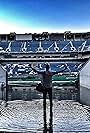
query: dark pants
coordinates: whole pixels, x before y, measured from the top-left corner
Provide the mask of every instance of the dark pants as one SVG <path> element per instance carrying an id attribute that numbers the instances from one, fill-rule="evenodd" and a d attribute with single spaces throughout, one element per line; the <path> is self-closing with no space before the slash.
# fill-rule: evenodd
<path id="1" fill-rule="evenodd" d="M 52 105 L 52 88 L 46 88 L 44 93 L 43 94 L 43 104 L 44 118 L 44 128 L 46 132 L 47 126 L 46 113 L 46 98 L 48 92 L 50 104 L 50 118 L 49 129 L 50 133 L 52 133 L 52 126 L 53 118 Z"/>

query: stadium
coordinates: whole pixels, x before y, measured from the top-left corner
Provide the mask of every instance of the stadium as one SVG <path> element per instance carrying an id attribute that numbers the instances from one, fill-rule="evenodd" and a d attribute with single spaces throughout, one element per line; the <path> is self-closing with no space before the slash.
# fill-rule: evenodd
<path id="1" fill-rule="evenodd" d="M 3 120 L 6 118 L 1 117 L 1 126 L 0 130 L 3 132 L 17 132 L 42 132 L 41 129 L 42 125 L 40 122 L 42 121 L 42 117 L 40 118 L 39 112 L 37 110 L 42 107 L 42 102 L 43 97 L 42 93 L 41 93 L 36 90 L 36 86 L 40 81 L 40 77 L 30 68 L 30 64 L 33 64 L 34 68 L 41 71 L 45 69 L 45 64 L 47 61 L 50 65 L 51 71 L 56 71 L 63 70 L 64 65 L 68 68 L 62 73 L 60 73 L 54 76 L 52 80 L 53 86 L 54 118 L 54 133 L 63 129 L 61 128 L 58 129 L 57 119 L 58 119 L 56 112 L 56 109 L 60 111 L 58 107 L 58 103 L 61 102 L 61 106 L 63 103 L 66 109 L 67 105 L 71 105 L 73 108 L 73 102 L 75 102 L 76 106 L 81 106 L 83 111 L 82 104 L 85 104 L 89 106 L 89 95 L 90 94 L 88 86 L 85 86 L 88 80 L 84 78 L 85 74 L 86 74 L 87 66 L 89 63 L 90 51 L 89 47 L 90 47 L 90 32 L 84 33 L 72 33 L 69 31 L 62 33 L 52 33 L 44 32 L 41 34 L 36 33 L 22 34 L 11 33 L 9 34 L 0 34 L 0 60 L 1 64 L 0 69 L 0 83 L 1 89 L 0 93 L 1 105 L 1 114 L 3 109 L 7 113 L 6 122 L 6 126 L 2 127 Z M 36 117 L 38 115 L 39 117 L 37 122 L 35 122 L 35 117 L 33 121 L 30 117 L 31 122 L 32 123 L 25 127 L 25 123 L 27 123 L 27 117 L 25 117 L 26 110 L 31 111 L 30 116 Z M 64 121 L 62 127 L 67 131 L 74 131 L 74 130 L 78 132 L 80 127 L 73 127 L 77 125 L 75 125 L 69 128 L 69 127 L 65 125 Z M 24 125 L 20 128 L 18 123 L 15 129 L 14 124 L 17 123 L 18 118 L 23 118 Z M 20 115 L 22 114 L 22 110 L 24 110 L 24 114 L 22 117 L 17 114 L 15 107 L 20 111 Z M 13 122 L 13 124 L 9 124 L 13 127 L 7 126 L 8 122 L 7 119 L 11 116 L 11 118 L 9 123 Z M 4 101 L 7 101 L 8 105 L 6 110 Z M 27 106 L 30 106 L 31 110 L 28 110 Z M 35 116 L 31 113 L 35 111 Z M 17 116 L 14 120 L 13 117 L 15 117 L 16 112 Z M 41 109 L 41 116 L 43 115 Z M 49 104 L 47 100 L 48 107 Z M 10 116 L 10 111 L 12 115 Z M 70 114 L 73 115 L 74 112 Z M 75 122 L 72 120 L 73 124 Z M 12 111 L 9 109 L 12 108 Z M 82 124 L 81 122 L 80 120 L 80 124 Z M 62 119 L 65 120 L 65 118 Z M 4 128 L 7 127 L 7 129 Z M 47 99 L 48 101 L 48 96 Z M 59 102 L 54 102 L 57 101 Z M 33 107 L 32 105 L 33 102 Z M 77 113 L 77 108 L 76 111 Z M 16 122 L 15 121 L 16 118 Z"/>
<path id="2" fill-rule="evenodd" d="M 28 97 L 24 98 L 26 99 L 29 97 L 27 93 L 31 91 L 30 87 L 31 85 L 31 88 L 35 86 L 40 80 L 37 74 L 36 73 L 33 77 L 33 73 L 28 64 L 33 63 L 34 67 L 41 70 L 45 69 L 45 62 L 49 61 L 52 72 L 53 71 L 59 71 L 59 69 L 63 69 L 64 65 L 68 66 L 67 67 L 67 68 L 64 73 L 66 73 L 61 75 L 57 75 L 53 77 L 53 82 L 54 86 L 59 86 L 59 88 L 62 87 L 63 85 L 64 91 L 62 88 L 58 90 L 61 95 L 62 91 L 63 90 L 63 97 L 61 96 L 61 100 L 62 99 L 70 100 L 75 98 L 77 102 L 80 98 L 79 78 L 79 74 L 81 70 L 85 65 L 87 62 L 89 58 L 89 46 L 90 42 L 89 37 L 89 33 L 75 33 L 75 34 L 68 31 L 69 32 L 61 33 L 54 33 L 50 34 L 46 32 L 47 33 L 37 34 L 19 34 L 11 33 L 7 35 L 1 35 L 0 38 L 1 38 L 0 47 L 1 51 L 0 52 L 1 59 L 1 63 L 3 67 L 7 72 L 8 78 L 7 85 L 8 83 L 8 91 L 5 91 L 9 94 L 5 94 L 7 100 L 8 97 L 11 100 L 18 100 L 23 99 L 24 96 L 19 96 L 24 93 Z M 17 92 L 17 87 L 21 88 L 21 86 L 24 90 L 18 89 L 21 91 L 19 95 L 14 92 Z M 3 99 L 2 95 L 2 91 L 1 94 L 1 99 Z M 54 98 L 57 94 L 53 94 Z M 60 99 L 59 95 L 57 97 Z M 11 94 L 11 99 L 10 97 Z"/>
<path id="3" fill-rule="evenodd" d="M 0 133 L 72 133 L 90 133 L 90 15 L 90 1 L 88 0 L 84 1 L 80 0 L 71 1 L 73 0 L 26 0 L 0 0 Z"/>

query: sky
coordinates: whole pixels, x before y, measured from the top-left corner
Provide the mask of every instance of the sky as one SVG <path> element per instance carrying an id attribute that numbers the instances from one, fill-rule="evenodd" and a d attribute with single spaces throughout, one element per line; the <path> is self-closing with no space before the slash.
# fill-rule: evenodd
<path id="1" fill-rule="evenodd" d="M 35 33 L 50 32 L 48 33 L 54 32 L 58 32 L 62 33 L 66 31 L 77 32 L 89 32 L 90 30 L 90 0 L 0 0 L 0 34 L 13 32 L 20 33 Z"/>

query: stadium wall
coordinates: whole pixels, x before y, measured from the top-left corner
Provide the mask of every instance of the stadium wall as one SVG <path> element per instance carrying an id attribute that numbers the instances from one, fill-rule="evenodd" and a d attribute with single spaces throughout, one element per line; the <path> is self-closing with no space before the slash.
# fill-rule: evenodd
<path id="1" fill-rule="evenodd" d="M 0 100 L 6 100 L 6 72 L 2 67 L 0 64 Z"/>
<path id="2" fill-rule="evenodd" d="M 80 102 L 83 104 L 89 105 L 90 107 L 90 60 L 89 60 L 84 68 L 81 70 L 80 75 Z"/>

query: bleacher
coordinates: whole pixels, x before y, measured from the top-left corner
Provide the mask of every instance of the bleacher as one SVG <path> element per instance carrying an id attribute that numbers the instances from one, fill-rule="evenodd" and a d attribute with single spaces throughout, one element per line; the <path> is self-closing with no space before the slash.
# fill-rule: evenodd
<path id="1" fill-rule="evenodd" d="M 7 65 L 3 65 L 4 69 L 6 69 L 8 72 L 8 76 L 10 77 L 23 76 L 27 76 L 31 74 L 32 73 L 33 75 L 32 70 L 29 66 L 29 64 L 20 64 L 22 65 L 18 64 L 5 64 Z M 51 72 L 52 71 L 60 71 L 61 69 L 61 72 L 64 68 L 64 64 L 65 66 L 66 64 L 67 68 L 64 72 L 67 73 L 67 72 L 71 73 L 75 72 L 79 72 L 82 67 L 83 67 L 84 63 L 80 64 L 82 63 L 69 63 L 63 64 L 65 63 L 61 64 L 63 63 L 50 63 Z M 38 70 L 42 71 L 45 70 L 45 64 L 43 63 L 37 63 L 34 67 Z"/>
<path id="2" fill-rule="evenodd" d="M 9 53 L 9 55 L 12 55 L 12 53 L 30 53 L 41 53 L 39 52 L 46 53 L 52 53 L 52 52 L 56 53 L 61 52 L 61 53 L 66 52 L 84 52 L 89 50 L 90 44 L 90 40 L 80 41 L 58 41 L 60 40 L 56 41 L 44 40 L 43 41 L 27 40 L 21 40 L 23 41 L 18 40 L 14 41 L 0 42 L 0 55 L 7 53 Z M 31 73 L 32 70 L 30 69 L 29 64 L 23 64 L 22 66 L 18 64 L 3 64 L 3 66 L 8 72 L 8 76 L 11 77 L 23 75 L 27 75 Z M 79 72 L 83 66 L 85 64 L 83 63 L 76 63 L 78 62 L 72 63 L 63 63 L 59 62 L 57 63 L 52 63 L 50 64 L 51 70 L 56 71 L 62 70 L 64 65 L 67 65 L 67 70 L 64 71 L 66 72 Z M 37 63 L 35 67 L 41 70 L 45 69 L 45 64 L 43 63 Z"/>
<path id="3" fill-rule="evenodd" d="M 88 51 L 88 47 L 90 46 L 90 40 L 84 41 L 46 41 L 48 40 L 44 41 L 32 41 L 26 40 L 28 41 L 22 41 L 6 42 L 0 42 L 0 49 L 1 49 L 3 50 L 0 50 L 0 54 L 1 52 L 2 54 L 4 49 L 4 52 L 11 52 L 9 53 L 16 52 L 42 52 L 40 51 L 47 52 L 73 52 L 77 51 L 75 52 L 80 51 L 78 52 L 82 51 L 80 52 Z"/>

